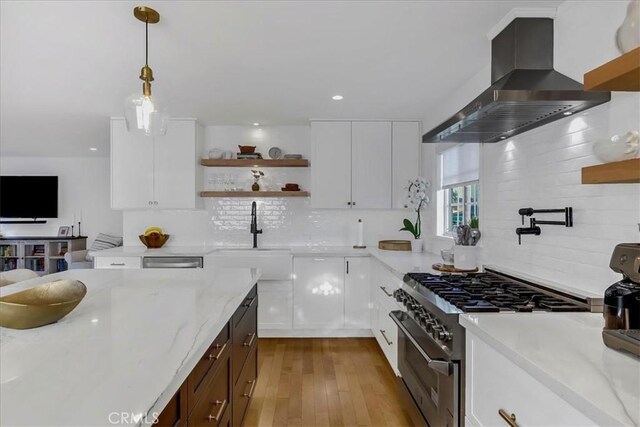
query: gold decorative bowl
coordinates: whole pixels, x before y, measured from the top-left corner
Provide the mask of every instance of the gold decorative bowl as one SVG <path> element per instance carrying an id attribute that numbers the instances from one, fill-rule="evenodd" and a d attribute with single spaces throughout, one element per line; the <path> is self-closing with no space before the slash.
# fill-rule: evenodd
<path id="1" fill-rule="evenodd" d="M 143 235 L 139 235 L 139 238 L 144 245 L 148 248 L 161 248 L 166 242 L 170 236 L 169 234 L 152 234 L 147 236 Z"/>
<path id="2" fill-rule="evenodd" d="M 15 329 L 29 329 L 56 322 L 72 311 L 86 295 L 87 289 L 82 282 L 75 280 L 57 280 L 5 296 L 0 298 L 0 326 Z"/>

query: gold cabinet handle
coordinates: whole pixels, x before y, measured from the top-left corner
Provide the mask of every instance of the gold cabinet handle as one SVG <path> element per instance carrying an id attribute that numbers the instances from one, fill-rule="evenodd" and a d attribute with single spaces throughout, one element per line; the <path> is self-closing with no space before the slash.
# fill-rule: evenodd
<path id="1" fill-rule="evenodd" d="M 217 360 L 222 354 L 225 350 L 227 343 L 226 343 L 221 346 L 219 344 L 215 346 L 217 347 L 215 348 L 219 348 L 220 350 L 216 355 L 210 354 L 207 357 L 208 360 Z"/>
<path id="2" fill-rule="evenodd" d="M 251 334 L 246 335 L 251 337 L 248 343 L 246 342 L 243 343 L 243 346 L 251 347 L 253 343 L 256 336 L 256 333 L 251 333 Z"/>
<path id="3" fill-rule="evenodd" d="M 384 330 L 380 330 L 381 333 L 388 345 L 390 346 L 394 343 L 391 341 L 390 341 L 386 335 L 386 331 Z"/>
<path id="4" fill-rule="evenodd" d="M 498 413 L 506 422 L 510 427 L 518 427 L 518 425 L 516 421 L 516 415 L 512 413 L 513 414 L 509 414 L 504 410 L 499 408 Z"/>
<path id="5" fill-rule="evenodd" d="M 256 379 L 247 382 L 247 384 L 251 384 L 251 387 L 248 393 L 244 393 L 243 396 L 244 397 L 251 398 L 255 388 L 256 384 Z"/>
<path id="6" fill-rule="evenodd" d="M 380 286 L 380 289 L 389 297 L 393 297 L 393 294 L 388 292 L 385 286 Z"/>
<path id="7" fill-rule="evenodd" d="M 227 404 L 227 400 L 226 399 L 222 400 L 224 401 L 216 400 L 213 404 L 210 411 L 211 413 L 215 406 L 220 406 L 220 407 L 216 415 L 214 416 L 210 414 L 208 416 L 208 422 L 209 422 L 213 421 L 211 420 L 220 421 L 222 415 Z"/>

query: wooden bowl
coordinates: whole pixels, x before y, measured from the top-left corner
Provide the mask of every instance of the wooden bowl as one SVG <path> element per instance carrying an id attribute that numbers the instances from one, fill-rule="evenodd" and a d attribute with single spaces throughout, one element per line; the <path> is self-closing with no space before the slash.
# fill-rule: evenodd
<path id="1" fill-rule="evenodd" d="M 161 248 L 166 242 L 170 236 L 169 234 L 152 234 L 147 236 L 143 235 L 139 235 L 139 238 L 144 245 L 148 248 L 152 249 Z"/>
<path id="2" fill-rule="evenodd" d="M 0 326 L 15 329 L 29 329 L 53 323 L 61 319 L 73 310 L 86 295 L 87 289 L 82 282 L 75 280 L 57 280 L 5 296 L 0 298 Z"/>
<path id="3" fill-rule="evenodd" d="M 238 145 L 239 149 L 241 154 L 251 154 L 255 152 L 256 146 L 248 146 Z"/>

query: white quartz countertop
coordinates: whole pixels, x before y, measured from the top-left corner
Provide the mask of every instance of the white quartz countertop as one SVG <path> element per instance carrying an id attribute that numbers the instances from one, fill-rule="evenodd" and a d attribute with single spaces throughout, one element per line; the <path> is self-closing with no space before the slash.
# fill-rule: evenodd
<path id="1" fill-rule="evenodd" d="M 108 426 L 110 413 L 147 414 L 148 423 L 153 421 L 152 413 L 161 412 L 240 304 L 259 277 L 258 269 L 150 269 L 146 270 L 73 270 L 23 282 L 0 288 L 0 295 L 5 295 L 59 278 L 78 279 L 88 287 L 87 295 L 75 310 L 57 323 L 29 330 L 0 329 L 0 425 L 7 426 Z"/>
<path id="2" fill-rule="evenodd" d="M 592 313 L 487 313 L 483 314 L 464 314 L 460 316 L 460 324 L 466 329 L 484 340 L 543 384 L 600 425 L 640 425 L 640 360 L 604 346 L 601 336 L 603 321 L 602 314 Z"/>

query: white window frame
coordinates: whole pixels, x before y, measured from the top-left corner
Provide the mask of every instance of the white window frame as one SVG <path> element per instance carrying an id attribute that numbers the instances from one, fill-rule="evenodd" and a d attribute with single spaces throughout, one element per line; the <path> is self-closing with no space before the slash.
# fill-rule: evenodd
<path id="1" fill-rule="evenodd" d="M 472 216 L 477 216 L 480 220 L 480 206 L 481 190 L 480 179 L 462 182 L 446 186 L 442 186 L 443 169 L 443 153 L 447 150 L 460 144 L 442 144 L 441 148 L 436 150 L 437 160 L 437 168 L 438 190 L 436 194 L 437 212 L 437 236 L 449 239 L 454 238 L 454 234 L 450 227 L 451 218 L 450 211 L 451 205 L 450 200 L 451 196 L 450 192 L 452 188 L 456 188 L 463 187 L 464 194 L 461 206 L 464 206 L 462 224 L 468 224 Z M 476 199 L 472 200 L 471 190 L 470 186 L 477 184 Z M 478 161 L 480 164 L 480 157 Z"/>

